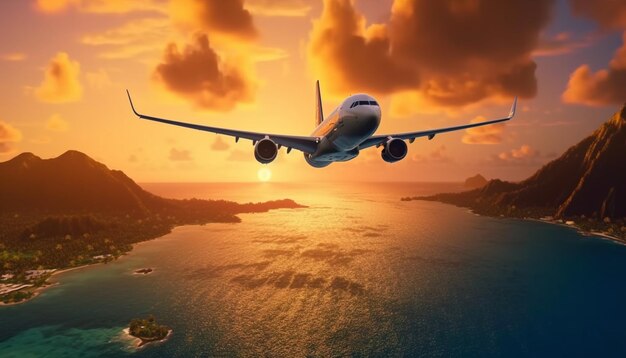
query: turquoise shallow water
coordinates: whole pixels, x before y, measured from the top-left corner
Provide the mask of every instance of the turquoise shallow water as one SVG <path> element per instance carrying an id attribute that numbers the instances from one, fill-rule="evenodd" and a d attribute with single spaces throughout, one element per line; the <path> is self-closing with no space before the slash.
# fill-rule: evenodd
<path id="1" fill-rule="evenodd" d="M 311 208 L 241 215 L 243 223 L 180 227 L 165 237 L 138 245 L 129 256 L 111 264 L 96 266 L 58 276 L 61 283 L 26 304 L 0 308 L 0 357 L 123 356 L 159 357 L 182 356 L 347 356 L 626 356 L 626 289 L 622 283 L 626 273 L 626 247 L 606 240 L 582 236 L 571 229 L 535 222 L 479 217 L 453 206 L 426 202 L 400 202 L 399 197 L 442 190 L 439 185 L 391 184 L 315 186 L 271 184 L 195 184 L 191 185 L 145 185 L 149 190 L 175 197 L 215 197 L 244 201 L 291 197 Z M 152 314 L 175 330 L 169 342 L 136 350 L 120 333 L 132 317 Z M 132 276 L 133 269 L 149 266 L 157 269 L 148 276 Z"/>

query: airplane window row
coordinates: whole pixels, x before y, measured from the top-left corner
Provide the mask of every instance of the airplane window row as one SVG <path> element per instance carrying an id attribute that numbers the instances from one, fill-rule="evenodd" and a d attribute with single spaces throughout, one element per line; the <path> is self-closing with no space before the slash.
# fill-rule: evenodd
<path id="1" fill-rule="evenodd" d="M 351 104 L 350 108 L 353 108 L 357 106 L 364 105 L 368 105 L 379 106 L 377 102 L 375 101 L 356 101 Z"/>

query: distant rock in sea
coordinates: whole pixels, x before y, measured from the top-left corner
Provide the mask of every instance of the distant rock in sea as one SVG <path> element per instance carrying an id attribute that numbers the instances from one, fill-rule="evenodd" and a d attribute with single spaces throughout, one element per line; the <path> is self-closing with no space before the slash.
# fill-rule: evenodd
<path id="1" fill-rule="evenodd" d="M 467 189 L 476 189 L 484 187 L 488 182 L 487 179 L 480 174 L 476 174 L 475 176 L 470 177 L 466 179 L 464 183 L 464 187 Z"/>
<path id="2" fill-rule="evenodd" d="M 447 193 L 413 199 L 440 201 L 470 208 L 479 214 L 534 217 L 551 216 L 556 218 L 581 217 L 604 219 L 624 218 L 626 214 L 626 105 L 591 135 L 569 149 L 560 157 L 547 164 L 526 180 L 518 183 L 513 183 L 496 180 L 491 180 L 482 188 L 460 193 Z"/>

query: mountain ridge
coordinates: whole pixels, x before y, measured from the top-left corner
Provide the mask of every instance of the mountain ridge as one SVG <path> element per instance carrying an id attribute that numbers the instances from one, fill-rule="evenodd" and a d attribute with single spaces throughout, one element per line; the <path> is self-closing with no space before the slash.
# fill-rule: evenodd
<path id="1" fill-rule="evenodd" d="M 626 104 L 591 134 L 566 150 L 561 156 L 545 165 L 527 179 L 517 183 L 506 182 L 496 179 L 490 181 L 482 188 L 459 193 L 444 193 L 423 197 L 403 198 L 403 200 L 426 200 L 439 201 L 469 208 L 480 214 L 499 216 L 534 217 L 552 216 L 561 219 L 580 219 L 591 218 L 608 222 L 626 217 Z"/>

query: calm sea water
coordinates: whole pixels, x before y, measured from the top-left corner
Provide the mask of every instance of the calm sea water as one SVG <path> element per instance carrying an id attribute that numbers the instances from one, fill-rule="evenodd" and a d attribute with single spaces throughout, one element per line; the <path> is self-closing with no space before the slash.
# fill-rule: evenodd
<path id="1" fill-rule="evenodd" d="M 144 184 L 152 192 L 172 197 L 222 198 L 240 201 L 255 201 L 290 197 L 311 208 L 242 215 L 243 223 L 180 227 L 165 237 L 137 245 L 131 254 L 118 261 L 60 275 L 61 284 L 22 306 L 0 307 L 0 357 L 122 356 L 153 357 L 218 356 L 467 356 L 626 356 L 626 247 L 598 238 L 580 236 L 575 230 L 542 223 L 480 217 L 453 206 L 428 202 L 399 202 L 399 197 L 459 188 L 448 185 L 416 184 L 337 184 L 333 185 L 249 184 Z M 175 330 L 169 342 L 136 350 L 120 333 L 131 318 L 151 314 Z M 130 273 L 140 267 L 155 267 L 155 273 L 139 277 Z"/>

